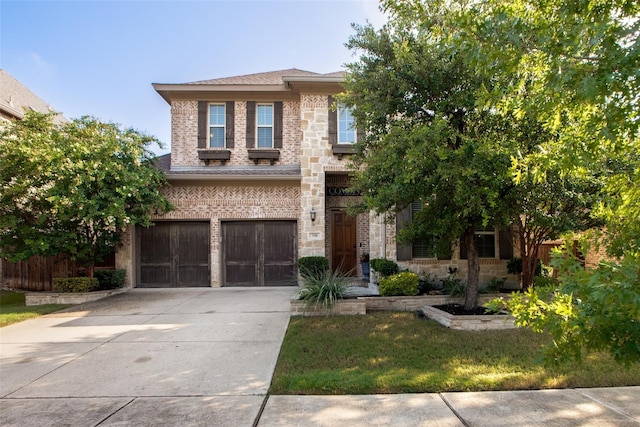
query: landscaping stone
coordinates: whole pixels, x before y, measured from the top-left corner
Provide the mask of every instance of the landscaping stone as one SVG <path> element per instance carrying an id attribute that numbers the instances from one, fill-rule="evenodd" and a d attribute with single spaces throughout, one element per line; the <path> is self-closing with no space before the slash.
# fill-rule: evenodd
<path id="1" fill-rule="evenodd" d="M 430 306 L 425 306 L 421 309 L 426 317 L 434 320 L 443 325 L 452 329 L 463 330 L 499 330 L 516 328 L 514 318 L 508 314 L 502 315 L 498 314 L 488 315 L 454 315 Z"/>
<path id="2" fill-rule="evenodd" d="M 128 288 L 117 289 L 79 293 L 57 292 L 33 292 L 25 294 L 25 305 L 30 306 L 48 304 L 79 304 L 99 300 L 106 297 L 126 292 L 130 289 Z"/>
<path id="3" fill-rule="evenodd" d="M 316 316 L 339 315 L 362 315 L 366 314 L 366 303 L 359 299 L 347 299 L 343 300 L 337 301 L 333 306 L 326 308 L 320 304 L 317 306 L 313 304 L 309 305 L 304 301 L 298 300 L 291 300 L 291 316 Z"/>

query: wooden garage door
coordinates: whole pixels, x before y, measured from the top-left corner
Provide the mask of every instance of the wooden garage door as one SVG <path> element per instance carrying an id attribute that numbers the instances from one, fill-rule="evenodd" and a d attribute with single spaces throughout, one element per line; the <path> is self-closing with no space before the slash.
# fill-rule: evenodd
<path id="1" fill-rule="evenodd" d="M 258 222 L 241 221 L 222 223 L 223 267 L 223 286 L 288 286 L 297 284 L 296 258 L 297 246 L 296 221 L 268 221 Z"/>
<path id="2" fill-rule="evenodd" d="M 210 286 L 210 270 L 209 266 L 210 252 L 210 227 L 208 222 L 159 222 L 153 227 L 147 228 L 139 227 L 137 243 L 138 251 L 138 287 L 203 287 Z"/>

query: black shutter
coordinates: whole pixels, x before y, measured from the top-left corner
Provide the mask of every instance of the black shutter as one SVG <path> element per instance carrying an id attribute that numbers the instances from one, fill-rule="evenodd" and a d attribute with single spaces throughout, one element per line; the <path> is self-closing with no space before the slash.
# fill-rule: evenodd
<path id="1" fill-rule="evenodd" d="M 198 101 L 198 125 L 197 148 L 206 148 L 207 144 L 206 141 L 208 132 L 207 129 L 207 111 L 208 103 L 205 101 Z"/>
<path id="2" fill-rule="evenodd" d="M 500 259 L 505 260 L 511 260 L 513 257 L 513 252 L 512 233 L 510 228 L 505 229 L 499 229 L 499 251 Z"/>
<path id="3" fill-rule="evenodd" d="M 283 102 L 274 102 L 274 148 L 282 148 L 283 144 Z"/>
<path id="4" fill-rule="evenodd" d="M 401 230 L 406 227 L 407 224 L 411 223 L 412 217 L 411 206 L 409 205 L 401 211 L 396 215 L 396 249 L 397 255 L 396 257 L 398 261 L 406 261 L 412 259 L 412 247 L 410 244 L 406 244 L 398 242 L 397 238 L 400 231 Z"/>
<path id="5" fill-rule="evenodd" d="M 460 259 L 467 259 L 467 248 L 465 240 L 464 235 L 460 237 L 459 241 L 460 255 Z"/>
<path id="6" fill-rule="evenodd" d="M 226 141 L 226 148 L 234 148 L 234 141 L 235 131 L 234 127 L 235 115 L 235 101 L 226 101 L 226 115 L 225 119 L 226 133 L 225 137 Z"/>
<path id="7" fill-rule="evenodd" d="M 336 145 L 338 142 L 337 127 L 337 109 L 332 107 L 334 107 L 335 99 L 333 96 L 328 96 L 328 129 L 329 127 L 328 133 L 329 143 L 332 145 Z"/>
<path id="8" fill-rule="evenodd" d="M 246 148 L 254 148 L 256 139 L 256 101 L 248 101 L 246 107 Z"/>

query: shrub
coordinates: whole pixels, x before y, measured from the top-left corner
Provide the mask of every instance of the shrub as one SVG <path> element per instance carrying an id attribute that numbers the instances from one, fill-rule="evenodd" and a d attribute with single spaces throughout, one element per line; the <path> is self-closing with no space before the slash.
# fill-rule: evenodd
<path id="1" fill-rule="evenodd" d="M 481 289 L 481 291 L 488 293 L 498 293 L 504 286 L 507 279 L 506 277 L 504 278 L 499 279 L 496 277 L 492 277 L 488 283 L 487 284 L 485 288 Z"/>
<path id="2" fill-rule="evenodd" d="M 305 257 L 298 258 L 298 264 L 300 275 L 304 278 L 311 276 L 317 276 L 329 270 L 329 263 L 327 258 L 323 256 L 309 256 Z"/>
<path id="3" fill-rule="evenodd" d="M 419 294 L 427 294 L 431 291 L 437 290 L 439 287 L 436 279 L 429 274 L 430 273 L 426 273 L 421 277 L 419 279 L 419 283 L 418 288 Z"/>
<path id="4" fill-rule="evenodd" d="M 391 276 L 382 278 L 379 285 L 379 291 L 381 296 L 414 296 L 418 294 L 418 289 L 419 279 L 418 275 L 412 272 L 402 272 Z"/>
<path id="5" fill-rule="evenodd" d="M 326 309 L 332 306 L 337 301 L 343 298 L 345 293 L 351 286 L 349 283 L 349 277 L 344 276 L 339 270 L 331 274 L 328 269 L 320 271 L 316 271 L 312 274 L 303 277 L 302 288 L 299 293 L 299 299 L 305 301 L 307 307 L 314 305 L 316 307 L 321 306 Z"/>
<path id="6" fill-rule="evenodd" d="M 97 290 L 99 285 L 97 278 L 75 277 L 70 278 L 53 278 L 53 287 L 55 291 L 62 292 L 76 293 L 85 292 L 89 292 Z"/>
<path id="7" fill-rule="evenodd" d="M 451 273 L 446 279 L 442 279 L 442 283 L 443 291 L 453 297 L 461 297 L 465 296 L 466 292 L 466 284 L 460 279 L 455 276 L 455 273 Z"/>
<path id="8" fill-rule="evenodd" d="M 399 268 L 397 264 L 393 261 L 385 259 L 380 258 L 370 259 L 370 268 L 378 273 L 383 277 L 390 276 L 399 273 Z"/>
<path id="9" fill-rule="evenodd" d="M 99 284 L 98 289 L 101 290 L 107 290 L 119 288 L 123 287 L 125 282 L 126 272 L 124 269 L 118 269 L 114 270 L 99 270 L 94 272 L 94 276 L 98 279 Z"/>

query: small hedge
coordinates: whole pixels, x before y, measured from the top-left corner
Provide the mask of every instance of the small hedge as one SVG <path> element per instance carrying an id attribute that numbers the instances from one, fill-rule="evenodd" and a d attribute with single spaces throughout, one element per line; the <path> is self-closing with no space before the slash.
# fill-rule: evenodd
<path id="1" fill-rule="evenodd" d="M 327 258 L 323 256 L 308 256 L 306 257 L 302 257 L 298 259 L 298 264 L 300 275 L 303 277 L 317 277 L 329 269 L 329 263 Z"/>
<path id="2" fill-rule="evenodd" d="M 393 261 L 386 259 L 379 258 L 375 258 L 370 260 L 370 268 L 375 271 L 379 273 L 383 277 L 391 276 L 398 273 L 399 269 L 398 265 Z"/>
<path id="3" fill-rule="evenodd" d="M 97 278 L 75 277 L 70 278 L 53 278 L 53 287 L 55 291 L 60 292 L 76 293 L 89 292 L 93 291 L 98 290 L 99 283 Z"/>
<path id="4" fill-rule="evenodd" d="M 99 283 L 98 290 L 108 290 L 115 289 L 123 287 L 125 282 L 126 272 L 124 269 L 117 269 L 113 270 L 98 270 L 94 272 L 94 275 L 97 279 Z"/>
<path id="5" fill-rule="evenodd" d="M 419 291 L 418 289 L 419 279 L 418 275 L 412 272 L 404 272 L 387 277 L 384 277 L 380 280 L 379 287 L 380 296 L 413 296 L 418 295 Z"/>

